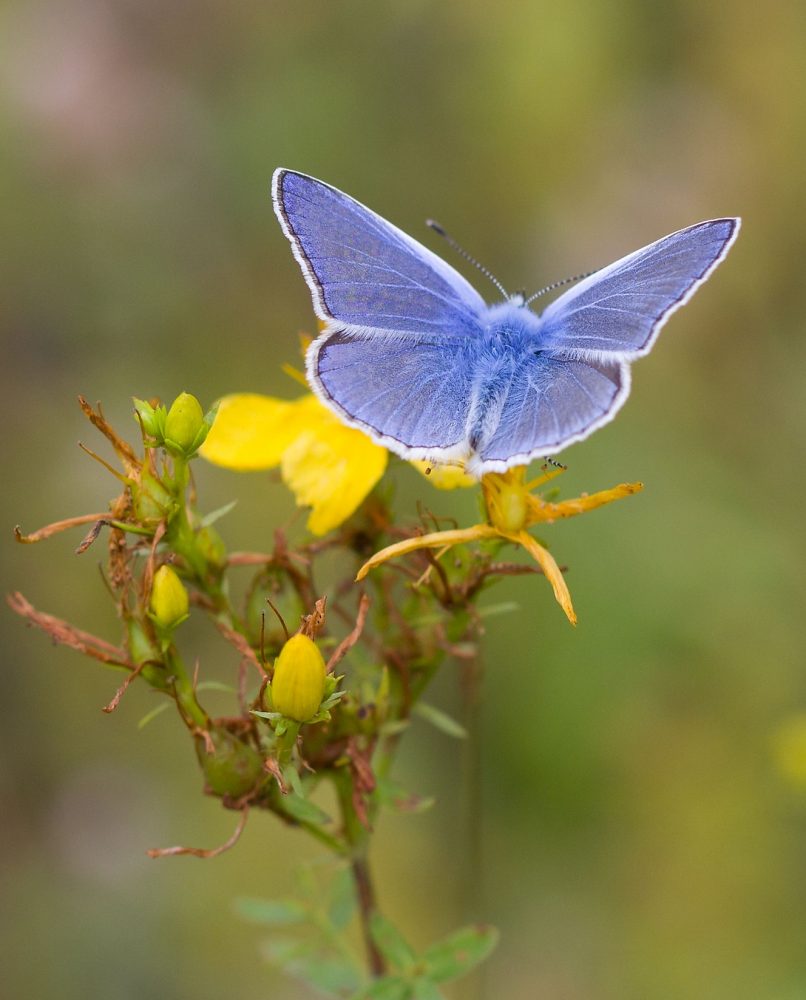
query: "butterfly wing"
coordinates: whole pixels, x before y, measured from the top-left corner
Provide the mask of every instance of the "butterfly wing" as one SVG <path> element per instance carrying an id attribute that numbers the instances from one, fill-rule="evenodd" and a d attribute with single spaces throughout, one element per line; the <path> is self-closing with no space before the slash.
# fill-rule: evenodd
<path id="1" fill-rule="evenodd" d="M 315 341 L 308 353 L 308 378 L 320 398 L 350 423 L 359 427 L 380 443 L 409 458 L 428 458 L 445 461 L 465 456 L 465 426 L 470 405 L 472 370 L 463 360 L 461 349 L 455 343 L 411 337 L 391 340 L 358 338 L 335 330 Z"/>
<path id="2" fill-rule="evenodd" d="M 736 217 L 703 222 L 667 236 L 617 261 L 580 282 L 548 306 L 541 316 L 541 347 L 573 357 L 607 356 L 632 359 L 649 352 L 659 331 L 671 314 L 688 300 L 724 258 L 737 235 L 740 223 Z"/>
<path id="3" fill-rule="evenodd" d="M 587 436 L 612 418 L 626 399 L 629 392 L 629 365 L 618 360 L 584 361 L 556 358 L 541 353 L 524 360 L 510 385 L 495 431 L 480 446 L 469 466 L 477 472 L 503 471 L 511 466 L 528 463 L 532 458 L 550 455 Z"/>
<path id="4" fill-rule="evenodd" d="M 273 200 L 277 215 L 310 288 L 317 316 L 332 327 L 335 320 L 342 328 L 355 328 L 357 332 L 384 332 L 398 336 L 427 334 L 435 338 L 460 338 L 479 331 L 478 318 L 486 303 L 461 275 L 421 244 L 347 195 L 313 177 L 279 168 L 273 177 Z"/>

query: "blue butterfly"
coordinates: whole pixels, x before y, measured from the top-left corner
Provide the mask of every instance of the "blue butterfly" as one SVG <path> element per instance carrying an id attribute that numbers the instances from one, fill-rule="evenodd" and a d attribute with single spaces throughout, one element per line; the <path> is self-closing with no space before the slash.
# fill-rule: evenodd
<path id="1" fill-rule="evenodd" d="M 613 418 L 630 393 L 630 362 L 648 353 L 667 318 L 688 300 L 724 258 L 739 232 L 739 218 L 707 220 L 665 237 L 582 279 L 537 315 L 524 295 L 516 294 L 490 306 L 458 272 L 412 238 L 338 189 L 303 174 L 279 168 L 272 179 L 275 211 L 312 294 L 314 308 L 325 329 L 306 353 L 307 377 L 317 396 L 343 419 L 395 453 L 409 459 L 462 463 L 472 475 L 497 472 L 555 453 L 584 438 Z"/>

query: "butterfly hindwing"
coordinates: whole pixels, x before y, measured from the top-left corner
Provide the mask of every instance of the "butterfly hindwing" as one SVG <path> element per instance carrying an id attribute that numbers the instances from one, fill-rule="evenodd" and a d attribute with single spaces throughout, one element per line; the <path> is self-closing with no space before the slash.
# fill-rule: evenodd
<path id="1" fill-rule="evenodd" d="M 726 218 L 703 222 L 669 235 L 589 276 L 549 305 L 540 316 L 544 347 L 582 357 L 588 354 L 609 354 L 629 359 L 648 353 L 662 325 L 675 309 L 685 303 L 724 257 L 738 233 L 739 219 Z"/>
<path id="2" fill-rule="evenodd" d="M 459 338 L 479 332 L 479 317 L 485 308 L 484 300 L 461 275 L 422 245 L 350 197 L 323 182 L 293 171 L 278 169 L 273 178 L 273 197 L 279 220 L 307 279 L 319 319 L 371 331 Z"/>
<path id="3" fill-rule="evenodd" d="M 357 337 L 336 331 L 322 336 L 312 345 L 308 355 L 308 378 L 320 397 L 351 423 L 360 427 L 381 443 L 408 457 L 459 458 L 464 454 L 465 427 L 470 404 L 471 383 L 469 369 L 457 361 L 457 349 L 453 344 L 416 338 L 389 340 Z"/>
<path id="4" fill-rule="evenodd" d="M 512 465 L 527 463 L 533 458 L 556 453 L 569 444 L 582 439 L 612 418 L 626 399 L 629 391 L 629 366 L 622 362 L 561 360 L 545 355 L 525 359 L 511 381 L 494 433 L 480 444 L 478 464 L 483 471 L 502 471 Z"/>

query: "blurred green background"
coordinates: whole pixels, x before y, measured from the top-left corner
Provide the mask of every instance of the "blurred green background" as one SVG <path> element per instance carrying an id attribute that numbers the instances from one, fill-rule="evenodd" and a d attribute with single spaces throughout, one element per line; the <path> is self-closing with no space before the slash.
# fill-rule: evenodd
<path id="1" fill-rule="evenodd" d="M 482 732 L 484 869 L 468 873 L 463 748 L 423 726 L 412 733 L 398 773 L 409 786 L 440 799 L 429 816 L 388 818 L 379 829 L 376 863 L 383 907 L 422 946 L 470 917 L 494 920 L 504 937 L 489 967 L 489 997 L 583 1000 L 806 998 L 806 723 L 804 481 L 806 258 L 806 6 L 798 2 L 597 2 L 200 3 L 189 0 L 27 0 L 0 13 L 3 232 L 4 582 L 47 610 L 117 638 L 95 563 L 101 552 L 73 556 L 78 534 L 28 549 L 13 545 L 10 530 L 104 507 L 114 484 L 74 443 L 97 444 L 74 402 L 81 391 L 132 432 L 129 397 L 195 392 L 204 402 L 235 389 L 297 394 L 278 364 L 297 360 L 297 331 L 314 329 L 308 294 L 269 205 L 269 178 L 278 164 L 306 171 L 343 188 L 460 265 L 421 225 L 434 215 L 509 286 L 532 288 L 607 262 L 670 231 L 714 215 L 742 214 L 745 227 L 726 264 L 667 328 L 651 357 L 636 364 L 632 398 L 614 423 L 565 454 L 564 495 L 642 478 L 645 494 L 544 533 L 569 575 L 581 625 L 572 631 L 540 581 L 515 579 L 493 597 L 520 601 L 522 612 L 489 622 Z M 260 960 L 261 931 L 232 914 L 232 897 L 283 892 L 296 858 L 315 855 L 269 817 L 254 815 L 238 848 L 216 860 L 147 860 L 144 849 L 178 842 L 214 846 L 230 833 L 234 818 L 204 796 L 189 742 L 166 713 L 141 733 L 135 725 L 154 700 L 135 687 L 112 718 L 101 714 L 118 678 L 31 632 L 6 612 L 0 691 L 0 849 L 3 988 L 8 997 L 202 1000 L 307 997 Z M 206 467 L 197 471 L 208 509 L 239 494 L 240 508 L 222 526 L 230 544 L 260 547 L 292 507 L 281 485 Z M 469 523 L 472 497 L 437 494 L 410 469 L 397 467 L 399 510 L 413 513 L 418 498 Z M 225 648 L 198 637 L 207 671 L 227 676 Z M 451 668 L 437 691 L 442 708 L 459 710 Z M 484 899 L 463 911 L 469 877 Z"/>

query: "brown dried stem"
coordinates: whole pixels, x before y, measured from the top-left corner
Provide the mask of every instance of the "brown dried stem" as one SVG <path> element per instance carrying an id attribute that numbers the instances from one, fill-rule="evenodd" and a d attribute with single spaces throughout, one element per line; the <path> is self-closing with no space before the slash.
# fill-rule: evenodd
<path id="1" fill-rule="evenodd" d="M 29 622 L 49 635 L 55 643 L 66 646 L 104 663 L 123 667 L 131 670 L 135 669 L 135 665 L 131 663 L 122 649 L 113 645 L 98 637 L 78 629 L 63 620 L 35 609 L 20 592 L 15 592 L 7 596 L 7 602 L 10 608 Z"/>
<path id="2" fill-rule="evenodd" d="M 145 852 L 151 858 L 186 855 L 207 859 L 218 856 L 232 848 L 239 840 L 247 821 L 249 813 L 249 806 L 245 804 L 241 810 L 241 815 L 233 834 L 221 845 L 212 849 L 205 849 L 192 847 L 176 846 L 158 849 L 150 849 Z"/>

